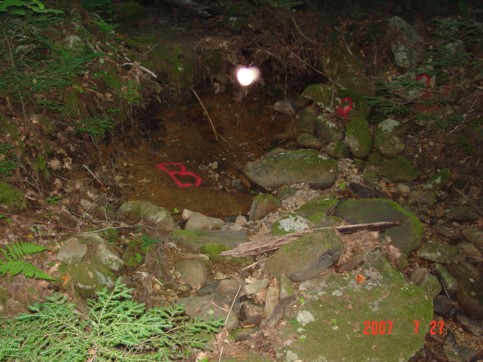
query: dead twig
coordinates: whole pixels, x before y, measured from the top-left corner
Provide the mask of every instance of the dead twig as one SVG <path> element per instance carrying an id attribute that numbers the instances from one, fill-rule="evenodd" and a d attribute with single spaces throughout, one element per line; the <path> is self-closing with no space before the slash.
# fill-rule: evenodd
<path id="1" fill-rule="evenodd" d="M 191 89 L 193 93 L 199 102 L 205 113 L 209 121 L 212 128 L 213 132 L 215 136 L 216 141 L 218 142 L 218 134 L 216 130 L 213 122 L 207 110 L 197 93 L 192 86 Z"/>
<path id="2" fill-rule="evenodd" d="M 222 252 L 221 255 L 225 256 L 240 257 L 259 255 L 259 254 L 277 249 L 284 245 L 293 241 L 304 235 L 309 234 L 315 231 L 331 229 L 337 230 L 338 232 L 345 233 L 352 233 L 361 230 L 384 230 L 391 227 L 396 226 L 402 223 L 399 221 L 392 222 L 388 221 L 386 222 L 379 222 L 359 224 L 345 225 L 334 227 L 324 227 L 305 230 L 288 234 L 278 237 L 268 237 L 254 240 L 240 244 L 233 249 Z"/>

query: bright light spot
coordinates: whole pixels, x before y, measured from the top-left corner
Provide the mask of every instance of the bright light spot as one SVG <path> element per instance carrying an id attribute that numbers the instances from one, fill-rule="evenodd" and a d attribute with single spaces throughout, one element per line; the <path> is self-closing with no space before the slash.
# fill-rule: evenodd
<path id="1" fill-rule="evenodd" d="M 236 74 L 238 82 L 243 86 L 247 86 L 251 84 L 256 81 L 259 77 L 260 73 L 259 69 L 255 67 L 245 68 L 247 67 L 241 67 L 237 70 Z"/>

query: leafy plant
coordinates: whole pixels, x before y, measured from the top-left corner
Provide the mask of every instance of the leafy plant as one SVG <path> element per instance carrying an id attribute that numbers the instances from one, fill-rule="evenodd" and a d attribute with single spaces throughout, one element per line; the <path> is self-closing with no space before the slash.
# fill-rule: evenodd
<path id="1" fill-rule="evenodd" d="M 143 235 L 142 238 L 143 242 L 141 244 L 141 248 L 145 248 L 151 245 L 158 243 L 161 240 L 157 238 L 153 238 L 146 235 Z"/>
<path id="2" fill-rule="evenodd" d="M 0 177 L 7 177 L 12 175 L 12 174 L 17 168 L 21 163 L 20 159 L 12 152 L 13 146 L 5 143 L 0 143 Z"/>
<path id="3" fill-rule="evenodd" d="M 76 125 L 75 130 L 77 132 L 84 132 L 89 134 L 95 138 L 102 138 L 106 133 L 109 130 L 113 127 L 113 119 L 110 117 L 93 116 L 95 117 L 90 117 L 82 119 L 80 123 Z"/>
<path id="4" fill-rule="evenodd" d="M 204 341 L 199 335 L 203 333 L 214 334 L 223 323 L 219 321 L 206 321 L 192 320 L 184 314 L 183 306 L 174 306 L 166 308 L 154 308 L 146 311 L 145 306 L 132 300 L 131 291 L 118 280 L 111 292 L 106 289 L 97 293 L 97 298 L 88 300 L 87 305 L 87 312 L 84 316 L 76 307 L 74 303 L 69 303 L 63 295 L 57 294 L 46 298 L 46 302 L 35 304 L 29 308 L 30 312 L 4 322 L 4 327 L 0 329 L 0 360 L 15 359 L 25 361 L 110 361 L 171 361 L 186 358 L 192 348 L 205 349 Z"/>
<path id="5" fill-rule="evenodd" d="M 0 275 L 5 276 L 8 272 L 11 276 L 15 276 L 19 274 L 24 274 L 26 277 L 49 280 L 56 280 L 33 265 L 23 260 L 28 257 L 48 250 L 50 250 L 37 244 L 21 242 L 10 245 L 6 245 L 5 247 L 0 247 L 0 254 L 3 256 L 0 260 Z"/>
<path id="6" fill-rule="evenodd" d="M 55 195 L 53 196 L 48 197 L 44 200 L 48 203 L 52 205 L 57 204 L 58 204 L 61 198 L 60 197 L 60 196 Z"/>
<path id="7" fill-rule="evenodd" d="M 49 9 L 45 8 L 45 4 L 40 0 L 5 0 L 0 3 L 0 12 L 7 12 L 13 15 L 25 16 L 30 13 L 45 14 L 47 13 L 60 14 L 64 12 L 59 10 L 53 9 Z"/>

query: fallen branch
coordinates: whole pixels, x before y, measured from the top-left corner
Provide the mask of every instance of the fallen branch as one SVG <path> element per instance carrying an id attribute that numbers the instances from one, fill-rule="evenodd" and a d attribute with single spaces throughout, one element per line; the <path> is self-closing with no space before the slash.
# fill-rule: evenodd
<path id="1" fill-rule="evenodd" d="M 343 225 L 335 227 L 325 227 L 310 229 L 292 233 L 277 237 L 268 237 L 254 240 L 240 244 L 233 249 L 222 252 L 221 255 L 225 256 L 240 257 L 258 255 L 262 253 L 278 249 L 278 248 L 295 240 L 304 235 L 309 234 L 315 231 L 330 229 L 334 229 L 341 233 L 353 233 L 360 230 L 364 230 L 381 231 L 394 226 L 401 225 L 400 221 L 387 221 L 383 222 L 379 222 L 348 225 Z"/>

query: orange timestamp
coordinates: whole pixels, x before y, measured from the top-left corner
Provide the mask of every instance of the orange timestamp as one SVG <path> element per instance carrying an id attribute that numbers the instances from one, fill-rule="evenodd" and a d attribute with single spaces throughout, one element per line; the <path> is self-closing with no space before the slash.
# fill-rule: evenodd
<path id="1" fill-rule="evenodd" d="M 394 324 L 392 320 L 365 320 L 364 323 L 363 335 L 391 335 L 393 328 Z M 429 335 L 443 335 L 444 327 L 444 320 L 431 320 L 430 322 Z M 413 330 L 414 334 L 419 334 L 420 326 L 420 320 L 414 320 L 413 322 L 414 326 Z"/>

